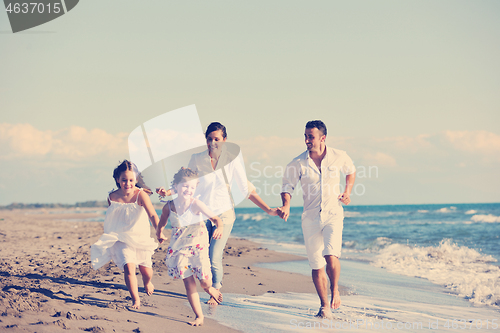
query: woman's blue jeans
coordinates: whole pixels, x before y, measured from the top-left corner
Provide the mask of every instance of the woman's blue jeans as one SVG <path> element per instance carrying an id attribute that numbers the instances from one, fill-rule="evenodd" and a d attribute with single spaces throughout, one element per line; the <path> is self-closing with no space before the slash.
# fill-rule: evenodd
<path id="1" fill-rule="evenodd" d="M 212 238 L 214 230 L 216 229 L 215 225 L 213 226 L 211 221 L 209 220 L 206 221 L 206 225 L 208 232 L 209 240 L 210 244 L 209 249 L 209 255 L 211 263 L 212 277 L 212 286 L 216 289 L 220 289 L 222 285 L 222 279 L 224 274 L 223 269 L 222 259 L 225 246 L 232 230 L 233 225 L 235 218 L 234 211 L 230 211 L 232 213 L 226 212 L 218 216 L 221 218 L 224 225 L 223 236 L 219 239 L 214 239 Z"/>

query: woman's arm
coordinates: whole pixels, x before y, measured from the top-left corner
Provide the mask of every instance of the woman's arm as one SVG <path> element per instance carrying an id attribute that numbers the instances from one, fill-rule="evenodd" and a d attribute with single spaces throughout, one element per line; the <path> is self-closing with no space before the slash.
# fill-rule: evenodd
<path id="1" fill-rule="evenodd" d="M 248 198 L 250 200 L 265 212 L 269 214 L 269 215 L 276 216 L 278 215 L 277 208 L 273 208 L 271 209 L 256 192 L 254 189 L 250 194 Z"/>

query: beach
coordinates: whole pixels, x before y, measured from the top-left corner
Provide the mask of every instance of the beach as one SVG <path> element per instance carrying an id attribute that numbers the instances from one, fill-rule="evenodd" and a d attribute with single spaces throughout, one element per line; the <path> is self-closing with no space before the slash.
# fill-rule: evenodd
<path id="1" fill-rule="evenodd" d="M 236 221 L 224 254 L 224 300 L 222 305 L 211 307 L 202 303 L 205 320 L 204 327 L 195 328 L 186 324 L 195 318 L 186 298 L 183 283 L 168 276 L 164 260 L 168 242 L 158 248 L 153 258 L 155 293 L 151 296 L 145 295 L 138 275 L 141 309 L 130 310 L 131 301 L 121 271 L 111 262 L 95 272 L 90 265 L 90 247 L 102 234 L 105 209 L 99 208 L 0 210 L 0 237 L 2 256 L 0 260 L 0 329 L 7 332 L 61 332 L 76 331 L 99 332 L 169 332 L 190 330 L 251 333 L 308 331 L 369 332 L 385 329 L 413 332 L 465 329 L 473 332 L 496 331 L 500 328 L 499 295 L 498 236 L 500 204 L 459 204 L 452 205 L 360 206 L 349 207 L 344 224 L 341 283 L 342 306 L 333 312 L 333 320 L 325 321 L 313 318 L 320 304 L 311 279 L 300 229 L 301 207 L 292 208 L 288 222 L 264 214 L 257 208 L 236 208 Z M 208 301 L 208 295 L 198 287 L 202 302 Z"/>
<path id="2" fill-rule="evenodd" d="M 229 332 L 238 331 L 206 317 L 204 327 L 192 328 L 186 323 L 194 319 L 194 315 L 188 304 L 183 283 L 168 276 L 164 260 L 168 243 L 161 244 L 153 258 L 155 293 L 148 297 L 144 292 L 139 273 L 138 278 L 141 306 L 139 310 L 128 309 L 131 303 L 122 272 L 111 262 L 95 272 L 90 266 L 90 247 L 102 234 L 103 222 L 81 222 L 101 219 L 104 210 L 95 208 L 77 209 L 0 210 L 0 239 L 2 256 L 0 260 L 0 327 L 7 332 L 59 332 L 76 331 L 99 332 L 170 332 L 187 330 Z M 259 267 L 255 264 L 300 260 L 302 257 L 270 250 L 246 239 L 230 238 L 224 254 L 225 276 L 222 293 L 251 296 L 286 293 L 288 292 L 314 294 L 315 290 L 310 277 L 305 275 Z M 208 295 L 199 287 L 201 301 L 208 301 Z M 204 305 L 204 311 L 209 310 L 213 317 L 218 307 L 208 309 L 208 305 Z M 345 295 L 346 289 L 342 288 L 341 292 Z"/>

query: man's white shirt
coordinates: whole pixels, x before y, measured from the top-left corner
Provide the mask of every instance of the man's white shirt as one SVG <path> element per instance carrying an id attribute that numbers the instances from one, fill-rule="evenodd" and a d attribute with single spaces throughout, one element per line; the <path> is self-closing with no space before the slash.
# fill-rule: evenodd
<path id="1" fill-rule="evenodd" d="M 303 218 L 311 217 L 319 215 L 322 222 L 326 222 L 331 215 L 343 214 L 343 209 L 338 197 L 343 191 L 340 186 L 340 173 L 347 175 L 353 174 L 356 170 L 352 160 L 345 151 L 333 148 L 325 147 L 326 153 L 321 162 L 321 172 L 318 168 L 307 150 L 295 158 L 287 165 L 283 179 L 282 191 L 292 195 L 299 181 L 300 181 L 303 194 L 304 204 L 304 209 Z"/>

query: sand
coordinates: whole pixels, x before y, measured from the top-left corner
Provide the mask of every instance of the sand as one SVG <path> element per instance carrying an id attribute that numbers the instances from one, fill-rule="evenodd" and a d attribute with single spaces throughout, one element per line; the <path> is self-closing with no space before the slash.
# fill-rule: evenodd
<path id="1" fill-rule="evenodd" d="M 187 323 L 195 318 L 187 301 L 183 282 L 169 277 L 164 262 L 168 242 L 161 245 L 153 257 L 153 262 L 155 293 L 147 297 L 142 286 L 142 280 L 138 273 L 139 291 L 142 305 L 139 310 L 130 310 L 131 301 L 122 273 L 112 262 L 95 271 L 90 266 L 90 246 L 102 235 L 103 222 L 74 222 L 74 220 L 99 217 L 99 209 L 62 210 L 58 209 L 40 209 L 35 210 L 0 210 L 0 219 L 0 331 L 11 332 L 177 332 L 192 331 L 201 332 L 233 332 L 237 331 L 207 318 L 203 327 L 191 327 Z M 304 258 L 269 250 L 245 239 L 230 238 L 226 247 L 223 261 L 225 272 L 224 285 L 221 292 L 249 295 L 261 295 L 268 292 L 277 293 L 290 292 L 315 293 L 311 278 L 303 275 L 255 267 L 255 263 L 300 260 Z M 208 295 L 199 287 L 200 298 L 208 299 Z"/>

